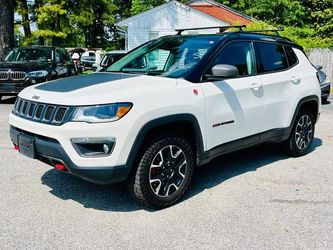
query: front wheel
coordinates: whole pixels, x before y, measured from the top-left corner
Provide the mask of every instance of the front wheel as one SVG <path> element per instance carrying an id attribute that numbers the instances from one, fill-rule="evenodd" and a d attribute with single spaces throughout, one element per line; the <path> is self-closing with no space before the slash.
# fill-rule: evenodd
<path id="1" fill-rule="evenodd" d="M 309 149 L 314 137 L 315 127 L 315 120 L 313 114 L 307 110 L 301 110 L 297 116 L 291 133 L 289 138 L 286 142 L 286 147 L 287 151 L 290 155 L 295 157 L 302 156 L 308 153 Z"/>
<path id="2" fill-rule="evenodd" d="M 183 138 L 176 136 L 165 136 L 150 144 L 144 152 L 137 168 L 129 177 L 128 182 L 128 189 L 132 196 L 139 201 L 150 206 L 161 208 L 169 206 L 177 202 L 182 196 L 190 184 L 192 177 L 194 167 L 193 154 L 193 150 L 190 144 Z"/>

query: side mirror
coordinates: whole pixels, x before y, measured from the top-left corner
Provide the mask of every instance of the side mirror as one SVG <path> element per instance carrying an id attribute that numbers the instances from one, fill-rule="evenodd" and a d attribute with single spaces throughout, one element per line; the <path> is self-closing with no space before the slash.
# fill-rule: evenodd
<path id="1" fill-rule="evenodd" d="M 239 76 L 239 72 L 237 68 L 234 66 L 226 64 L 218 64 L 214 66 L 213 65 L 212 72 L 212 77 L 215 78 L 230 78 L 237 77 Z"/>

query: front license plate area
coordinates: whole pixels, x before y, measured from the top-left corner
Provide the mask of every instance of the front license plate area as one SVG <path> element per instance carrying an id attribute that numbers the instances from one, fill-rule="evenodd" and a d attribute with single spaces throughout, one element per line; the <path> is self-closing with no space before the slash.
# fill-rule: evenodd
<path id="1" fill-rule="evenodd" d="M 35 158 L 35 157 L 34 138 L 26 136 L 20 135 L 19 137 L 18 135 L 19 148 L 19 152 L 26 156 L 31 158 Z"/>

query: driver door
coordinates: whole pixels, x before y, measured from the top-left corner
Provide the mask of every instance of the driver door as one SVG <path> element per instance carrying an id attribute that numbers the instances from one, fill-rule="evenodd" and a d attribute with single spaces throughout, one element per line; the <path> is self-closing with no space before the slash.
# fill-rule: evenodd
<path id="1" fill-rule="evenodd" d="M 238 140 L 229 146 L 233 148 L 255 143 L 260 141 L 257 134 L 263 131 L 264 97 L 263 87 L 260 84 L 260 76 L 256 76 L 256 67 L 254 50 L 251 42 L 245 41 L 236 41 L 230 43 L 223 48 L 217 55 L 210 66 L 207 73 L 211 75 L 211 70 L 214 65 L 221 64 L 226 64 L 234 66 L 238 69 L 239 77 L 227 79 L 220 79 L 204 82 L 202 85 L 206 98 L 207 132 L 207 150 L 215 148 L 212 153 L 220 153 L 217 151 L 219 145 Z M 228 146 L 223 150 L 228 151 Z"/>

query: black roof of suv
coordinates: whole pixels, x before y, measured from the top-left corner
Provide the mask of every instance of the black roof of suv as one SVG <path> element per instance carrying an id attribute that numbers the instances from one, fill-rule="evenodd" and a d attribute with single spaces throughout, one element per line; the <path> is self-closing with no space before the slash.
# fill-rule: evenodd
<path id="1" fill-rule="evenodd" d="M 193 69 L 185 78 L 192 82 L 200 82 L 201 80 L 202 73 L 213 57 L 227 44 L 232 41 L 255 41 L 270 42 L 279 44 L 285 46 L 293 47 L 303 51 L 303 47 L 292 42 L 290 39 L 280 36 L 278 32 L 282 29 L 272 30 L 243 31 L 243 28 L 247 26 L 241 25 L 237 25 L 235 26 L 207 27 L 199 28 L 178 29 L 177 35 L 172 36 L 177 37 L 182 36 L 187 37 L 210 36 L 221 37 L 220 41 L 211 49 Z M 219 28 L 221 32 L 216 34 L 205 34 L 185 35 L 181 35 L 182 31 L 191 30 L 211 29 L 213 28 Z M 225 31 L 231 28 L 237 28 L 240 30 L 238 31 L 227 32 Z M 272 32 L 276 33 L 275 35 L 271 34 L 267 34 L 264 32 Z"/>

